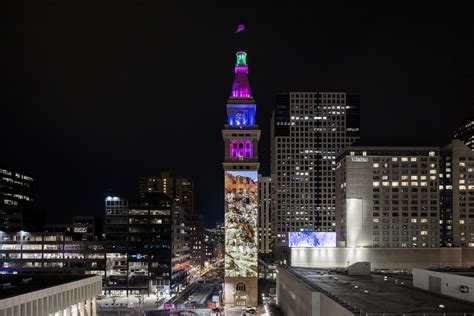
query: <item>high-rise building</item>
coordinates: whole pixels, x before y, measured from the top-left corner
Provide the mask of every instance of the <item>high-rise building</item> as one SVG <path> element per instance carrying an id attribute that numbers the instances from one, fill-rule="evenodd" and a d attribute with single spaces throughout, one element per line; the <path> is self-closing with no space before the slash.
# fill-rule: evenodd
<path id="1" fill-rule="evenodd" d="M 271 231 L 271 220 L 270 216 L 271 212 L 271 177 L 265 177 L 259 176 L 258 183 L 259 202 L 258 217 L 258 245 L 259 253 L 271 253 L 271 242 L 272 238 Z"/>
<path id="2" fill-rule="evenodd" d="M 33 201 L 33 178 L 29 176 L 14 170 L 5 168 L 0 168 L 0 231 L 18 231 L 24 229 L 24 224 L 26 212 L 32 216 L 36 215 L 31 208 Z"/>
<path id="3" fill-rule="evenodd" d="M 336 179 L 337 187 L 336 192 L 337 240 L 347 247 L 387 247 L 391 248 L 404 247 L 412 248 L 425 247 L 439 247 L 440 235 L 439 218 L 440 220 L 438 187 L 439 153 L 438 147 L 354 147 L 350 146 L 337 159 Z"/>
<path id="4" fill-rule="evenodd" d="M 0 207 L 11 206 L 20 206 L 26 204 L 31 204 L 33 201 L 33 178 L 17 171 L 9 169 L 0 169 L 1 178 L 0 179 Z"/>
<path id="5" fill-rule="evenodd" d="M 186 279 L 189 258 L 176 255 L 172 249 L 173 236 L 172 225 L 172 200 L 167 194 L 156 193 L 147 193 L 141 198 L 135 201 L 130 201 L 117 197 L 106 197 L 106 224 L 105 229 L 107 242 L 106 246 L 107 258 L 107 275 L 105 289 L 109 291 L 121 291 L 129 293 L 154 293 L 158 291 L 170 292 L 168 291 L 179 292 Z"/>
<path id="6" fill-rule="evenodd" d="M 410 248 L 425 247 L 439 247 L 440 237 L 440 218 L 438 189 L 439 151 L 438 147 L 354 147 L 350 146 L 337 158 L 336 185 L 337 240 L 347 247 L 387 247 L 391 248 L 404 247 Z"/>
<path id="7" fill-rule="evenodd" d="M 191 218 L 190 231 L 191 260 L 191 264 L 196 265 L 203 266 L 205 259 L 205 232 L 203 218 L 201 215 L 194 214 Z"/>
<path id="8" fill-rule="evenodd" d="M 452 240 L 453 246 L 468 247 L 474 247 L 474 149 L 469 148 L 467 144 L 455 138 L 449 146 L 451 150 L 451 165 L 439 173 L 444 172 L 443 177 L 451 175 L 452 181 L 450 186 L 447 185 L 441 189 L 445 191 L 451 191 L 452 207 Z"/>
<path id="9" fill-rule="evenodd" d="M 81 234 L 83 240 L 94 240 L 101 239 L 102 236 L 103 226 L 102 218 L 99 216 L 73 216 L 73 223 L 72 228 L 74 233 Z"/>
<path id="10" fill-rule="evenodd" d="M 308 231 L 334 231 L 336 222 L 335 211 L 335 158 L 345 147 L 355 142 L 359 137 L 359 113 L 360 101 L 359 96 L 348 94 L 344 92 L 290 92 L 277 95 L 275 108 L 272 116 L 271 165 L 273 199 L 272 200 L 272 233 L 275 239 L 275 252 L 278 247 L 287 245 L 287 232 Z"/>
<path id="11" fill-rule="evenodd" d="M 474 150 L 474 118 L 472 118 L 468 120 L 455 132 L 454 138 L 459 140 L 465 144 L 468 147 L 473 150 Z"/>
<path id="12" fill-rule="evenodd" d="M 453 168 L 452 163 L 452 155 L 451 144 L 450 144 L 440 149 L 439 174 L 439 190 L 440 212 L 440 246 L 445 247 L 453 247 L 453 201 L 452 188 L 453 184 L 452 171 Z"/>
<path id="13" fill-rule="evenodd" d="M 247 306 L 246 305 L 256 306 L 258 297 L 258 255 L 257 232 L 258 192 L 257 183 L 259 165 L 258 158 L 258 142 L 261 135 L 255 120 L 256 104 L 252 95 L 247 75 L 249 70 L 246 61 L 247 53 L 240 51 L 236 53 L 235 75 L 231 95 L 228 100 L 227 107 L 227 123 L 222 132 L 225 145 L 224 159 L 225 189 L 225 303 L 229 305 Z"/>
<path id="14" fill-rule="evenodd" d="M 139 195 L 143 196 L 148 193 L 163 193 L 169 196 L 172 200 L 172 239 L 173 237 L 172 246 L 173 257 L 180 262 L 188 262 L 191 258 L 190 229 L 191 217 L 194 212 L 193 205 L 193 195 L 194 187 L 193 180 L 188 177 L 179 177 L 171 176 L 169 172 L 161 172 L 159 176 L 145 176 L 139 178 Z"/>

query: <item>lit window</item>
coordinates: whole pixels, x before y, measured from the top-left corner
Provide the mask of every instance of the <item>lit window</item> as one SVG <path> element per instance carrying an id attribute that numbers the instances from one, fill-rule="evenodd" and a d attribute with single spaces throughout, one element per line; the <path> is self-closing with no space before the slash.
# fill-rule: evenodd
<path id="1" fill-rule="evenodd" d="M 417 219 L 416 218 L 412 218 L 411 221 L 411 223 L 417 223 Z"/>
<path id="2" fill-rule="evenodd" d="M 380 186 L 380 182 L 376 182 L 378 181 L 374 182 L 373 181 L 373 186 L 376 187 Z"/>
<path id="3" fill-rule="evenodd" d="M 402 156 L 401 161 L 406 162 L 408 161 L 408 158 L 407 157 L 403 157 Z"/>
<path id="4" fill-rule="evenodd" d="M 419 233 L 422 235 L 428 235 L 428 231 L 424 231 L 424 230 Z"/>
<path id="5" fill-rule="evenodd" d="M 429 154 L 430 157 L 434 157 L 435 156 L 435 152 L 434 151 L 430 151 Z"/>
<path id="6" fill-rule="evenodd" d="M 379 163 L 374 163 L 373 166 L 374 168 L 378 168 L 379 167 Z"/>

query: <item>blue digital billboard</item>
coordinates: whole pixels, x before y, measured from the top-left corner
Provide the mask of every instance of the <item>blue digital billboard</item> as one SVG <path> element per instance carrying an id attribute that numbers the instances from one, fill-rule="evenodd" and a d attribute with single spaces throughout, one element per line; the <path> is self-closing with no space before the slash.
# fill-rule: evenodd
<path id="1" fill-rule="evenodd" d="M 336 232 L 288 232 L 288 246 L 291 248 L 297 248 L 299 247 L 304 248 L 327 247 L 336 247 Z"/>

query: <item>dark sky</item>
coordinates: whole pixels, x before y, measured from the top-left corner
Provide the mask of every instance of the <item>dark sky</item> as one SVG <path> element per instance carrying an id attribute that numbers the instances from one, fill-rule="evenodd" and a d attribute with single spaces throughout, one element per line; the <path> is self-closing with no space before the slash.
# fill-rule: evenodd
<path id="1" fill-rule="evenodd" d="M 223 146 L 221 130 L 225 121 L 225 107 L 232 83 L 236 49 L 248 51 L 249 77 L 258 108 L 257 119 L 262 131 L 260 156 L 264 175 L 269 172 L 270 118 L 276 92 L 288 90 L 322 90 L 355 92 L 361 94 L 362 138 L 364 143 L 446 144 L 458 124 L 472 114 L 474 103 L 474 21 L 471 10 L 457 3 L 454 8 L 398 2 L 391 7 L 384 3 L 366 8 L 357 1 L 330 7 L 314 1 L 314 7 L 255 1 L 256 8 L 242 1 L 223 1 L 229 6 L 184 6 L 185 1 L 43 1 L 11 1 L 1 27 L 5 40 L 0 56 L 5 82 L 2 86 L 0 120 L 0 159 L 4 164 L 30 173 L 35 179 L 37 205 L 48 209 L 51 223 L 68 223 L 73 215 L 102 214 L 104 198 L 109 190 L 133 197 L 137 189 L 136 178 L 140 175 L 156 175 L 162 170 L 195 178 L 196 212 L 204 214 L 208 227 L 223 219 Z M 245 23 L 247 30 L 237 36 L 233 33 L 238 23 Z"/>

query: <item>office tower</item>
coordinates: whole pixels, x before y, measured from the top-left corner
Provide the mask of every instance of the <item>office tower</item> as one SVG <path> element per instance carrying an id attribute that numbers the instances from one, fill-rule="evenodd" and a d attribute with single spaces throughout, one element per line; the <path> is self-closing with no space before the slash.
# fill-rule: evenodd
<path id="1" fill-rule="evenodd" d="M 27 204 L 31 204 L 33 201 L 33 178 L 17 171 L 12 170 L 3 168 L 5 169 L 0 169 L 1 178 L 0 179 L 0 207 L 13 206 L 19 206 Z"/>
<path id="2" fill-rule="evenodd" d="M 128 227 L 129 221 L 128 215 L 129 207 L 129 201 L 123 198 L 114 196 L 107 196 L 105 203 L 105 231 L 106 239 L 109 241 L 119 242 L 120 241 L 127 242 Z M 125 250 L 125 247 L 122 248 Z"/>
<path id="3" fill-rule="evenodd" d="M 0 168 L 0 230 L 5 231 L 18 231 L 24 229 L 24 221 L 28 222 L 28 219 L 24 218 L 30 215 L 33 219 L 37 214 L 45 215 L 42 213 L 35 214 L 32 209 L 33 197 L 33 178 L 17 171 L 8 168 Z"/>
<path id="4" fill-rule="evenodd" d="M 474 150 L 474 118 L 472 118 L 468 120 L 455 132 L 454 138 L 459 140 L 472 150 Z"/>
<path id="5" fill-rule="evenodd" d="M 359 138 L 359 109 L 360 103 L 359 96 L 343 92 L 290 92 L 277 95 L 275 108 L 272 116 L 271 163 L 271 171 L 273 196 L 272 203 L 272 233 L 275 239 L 275 251 L 279 252 L 278 248 L 287 244 L 287 232 L 306 231 L 335 231 L 335 177 L 334 172 L 336 155 Z"/>
<path id="6" fill-rule="evenodd" d="M 109 291 L 119 291 L 129 293 L 154 293 L 159 291 L 166 293 L 179 291 L 184 283 L 186 278 L 187 259 L 173 256 L 172 248 L 172 202 L 170 197 L 162 193 L 146 193 L 143 197 L 135 201 L 130 201 L 117 197 L 106 197 L 106 228 L 107 276 L 105 289 Z"/>
<path id="7" fill-rule="evenodd" d="M 193 205 L 193 179 L 186 177 L 172 177 L 169 172 L 161 172 L 159 176 L 145 176 L 139 178 L 139 193 L 141 197 L 147 193 L 160 192 L 166 194 L 172 198 L 173 232 L 173 245 L 172 243 L 174 257 L 178 257 L 189 262 L 191 249 L 189 232 L 191 217 L 194 212 Z"/>
<path id="8" fill-rule="evenodd" d="M 271 177 L 265 177 L 259 176 L 258 183 L 259 202 L 258 223 L 258 245 L 259 253 L 271 253 L 271 242 L 272 238 L 271 233 L 271 221 L 270 217 L 271 207 Z"/>
<path id="9" fill-rule="evenodd" d="M 76 233 L 81 234 L 83 240 L 100 240 L 102 237 L 103 227 L 102 218 L 99 216 L 73 216 L 73 232 Z"/>
<path id="10" fill-rule="evenodd" d="M 61 232 L 52 232 L 48 231 L 36 232 L 23 231 L 13 232 L 4 232 L 0 231 L 0 274 L 16 274 L 33 273 L 37 275 L 42 273 L 51 275 L 70 274 L 92 274 L 108 276 L 106 269 L 106 259 L 105 242 L 101 241 L 92 241 L 82 240 L 81 236 L 63 229 Z M 103 284 L 104 290 L 107 288 L 105 278 Z"/>
<path id="11" fill-rule="evenodd" d="M 196 214 L 191 217 L 190 231 L 191 263 L 192 265 L 196 265 L 203 266 L 205 259 L 205 231 L 204 227 L 203 218 L 201 215 L 196 215 Z"/>
<path id="12" fill-rule="evenodd" d="M 225 227 L 224 223 L 216 223 L 216 230 L 217 238 L 223 242 L 221 243 L 224 243 L 225 237 Z"/>
<path id="13" fill-rule="evenodd" d="M 442 171 L 446 172 L 445 177 L 450 170 L 452 181 L 451 187 L 445 187 L 444 189 L 449 191 L 451 188 L 452 206 L 452 212 L 453 246 L 468 247 L 474 247 L 474 150 L 468 147 L 468 145 L 460 140 L 454 139 L 449 147 L 451 150 L 451 168 L 447 168 Z"/>
<path id="14" fill-rule="evenodd" d="M 225 301 L 227 305 L 257 306 L 257 278 L 258 270 L 257 221 L 258 204 L 257 181 L 259 164 L 258 159 L 258 144 L 260 133 L 255 121 L 256 105 L 252 95 L 247 75 L 249 70 L 246 61 L 247 53 L 240 51 L 236 53 L 235 75 L 231 95 L 228 100 L 227 107 L 227 123 L 222 132 L 225 145 L 225 157 L 223 165 L 225 177 Z"/>
<path id="15" fill-rule="evenodd" d="M 439 176 L 439 190 L 440 212 L 440 246 L 445 247 L 453 247 L 453 201 L 452 188 L 453 184 L 452 171 L 453 168 L 452 163 L 452 153 L 451 144 L 450 144 L 440 149 Z"/>
<path id="16" fill-rule="evenodd" d="M 217 254 L 219 242 L 217 234 L 217 231 L 214 229 L 206 229 L 204 230 L 205 252 L 205 261 L 211 263 L 217 260 L 223 259 L 224 257 L 225 256 Z"/>
<path id="17" fill-rule="evenodd" d="M 336 216 L 337 238 L 339 245 L 349 247 L 439 247 L 440 234 L 439 217 L 440 219 L 438 189 L 439 151 L 438 147 L 349 147 L 337 157 L 336 180 Z"/>

